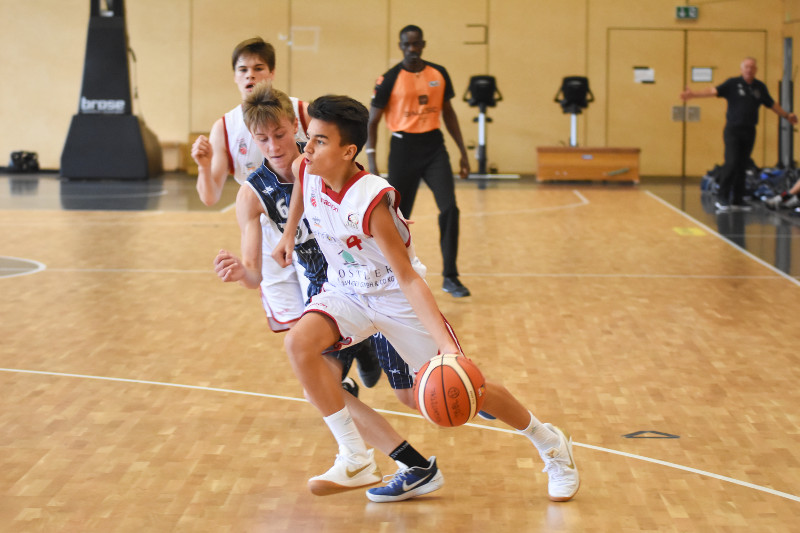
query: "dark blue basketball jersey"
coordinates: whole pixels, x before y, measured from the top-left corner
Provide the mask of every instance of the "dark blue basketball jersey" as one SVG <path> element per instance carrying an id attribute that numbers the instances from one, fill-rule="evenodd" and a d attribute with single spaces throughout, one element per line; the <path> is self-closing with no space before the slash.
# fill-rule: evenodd
<path id="1" fill-rule="evenodd" d="M 267 166 L 265 162 L 248 177 L 247 183 L 257 195 L 265 209 L 267 215 L 277 226 L 282 233 L 287 220 L 293 184 L 281 183 L 275 174 Z M 305 218 L 304 217 L 298 227 L 294 248 L 300 265 L 305 269 L 305 274 L 310 282 L 307 295 L 307 304 L 311 296 L 318 294 L 326 280 L 327 268 L 327 263 Z M 261 260 L 272 260 L 272 258 L 266 257 Z"/>

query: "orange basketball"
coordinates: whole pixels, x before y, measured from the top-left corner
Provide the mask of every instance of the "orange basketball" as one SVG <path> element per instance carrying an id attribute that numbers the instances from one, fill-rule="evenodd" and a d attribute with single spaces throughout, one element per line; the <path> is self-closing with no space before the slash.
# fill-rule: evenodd
<path id="1" fill-rule="evenodd" d="M 454 354 L 436 355 L 418 371 L 414 386 L 414 395 L 417 408 L 426 419 L 440 426 L 453 427 L 465 424 L 480 411 L 485 397 L 485 380 L 480 370 L 466 356 Z"/>

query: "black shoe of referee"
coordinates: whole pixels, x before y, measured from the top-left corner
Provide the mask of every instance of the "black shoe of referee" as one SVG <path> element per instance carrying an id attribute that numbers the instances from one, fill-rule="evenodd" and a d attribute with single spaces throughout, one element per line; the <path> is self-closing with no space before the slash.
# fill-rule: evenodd
<path id="1" fill-rule="evenodd" d="M 460 281 L 457 276 L 448 276 L 444 278 L 442 288 L 443 291 L 449 293 L 454 297 L 458 298 L 463 297 L 470 296 L 470 292 Z"/>

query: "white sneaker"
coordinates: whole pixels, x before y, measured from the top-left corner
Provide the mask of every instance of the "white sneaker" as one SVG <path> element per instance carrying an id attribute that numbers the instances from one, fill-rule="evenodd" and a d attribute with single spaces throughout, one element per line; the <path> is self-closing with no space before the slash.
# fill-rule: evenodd
<path id="1" fill-rule="evenodd" d="M 382 482 L 382 474 L 374 458 L 374 450 L 370 449 L 365 456 L 355 454 L 343 455 L 337 454 L 334 465 L 324 474 L 310 478 L 308 482 L 309 489 L 313 494 L 321 496 L 333 494 Z"/>
<path id="2" fill-rule="evenodd" d="M 567 501 L 574 497 L 580 487 L 580 479 L 573 455 L 571 437 L 559 428 L 547 423 L 544 425 L 559 436 L 560 445 L 539 453 L 546 464 L 543 471 L 548 473 L 549 478 L 548 489 L 549 496 L 552 501 Z"/>
<path id="3" fill-rule="evenodd" d="M 787 208 L 794 208 L 800 206 L 800 197 L 799 199 L 797 195 L 792 195 L 790 198 L 783 203 L 783 206 Z"/>

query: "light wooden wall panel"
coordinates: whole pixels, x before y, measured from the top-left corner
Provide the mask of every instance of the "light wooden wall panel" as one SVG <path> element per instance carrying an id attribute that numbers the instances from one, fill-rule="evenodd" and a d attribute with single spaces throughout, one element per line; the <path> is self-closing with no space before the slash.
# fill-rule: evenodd
<path id="1" fill-rule="evenodd" d="M 368 100 L 374 79 L 401 57 L 396 45 L 398 28 L 409 22 L 423 26 L 429 44 L 424 57 L 448 67 L 458 96 L 455 103 L 466 142 L 477 143 L 477 126 L 471 121 L 478 113 L 460 101 L 470 76 L 487 72 L 496 76 L 505 100 L 489 112 L 494 122 L 488 126 L 488 160 L 502 172 L 535 172 L 537 146 L 557 144 L 568 141 L 569 119 L 552 100 L 563 75 L 588 74 L 597 100 L 579 120 L 579 144 L 607 146 L 605 86 L 609 28 L 669 29 L 758 30 L 767 32 L 766 60 L 759 74 L 775 92 L 782 69 L 782 36 L 798 36 L 799 2 L 786 0 L 739 0 L 698 3 L 700 18 L 693 22 L 676 22 L 674 0 L 631 2 L 624 0 L 569 0 L 555 4 L 541 0 L 398 1 L 390 0 L 331 2 L 320 0 L 235 0 L 223 3 L 210 0 L 129 0 L 126 4 L 130 44 L 137 56 L 138 109 L 162 142 L 185 141 L 191 131 L 203 131 L 239 99 L 228 61 L 234 44 L 256 34 L 275 44 L 277 52 L 276 85 L 299 97 L 310 98 L 321 92 L 346 92 L 363 101 Z M 0 90 L 0 159 L 16 149 L 36 150 L 44 167 L 57 169 L 70 118 L 77 110 L 89 14 L 89 0 L 0 2 L 0 75 L 4 81 Z M 291 28 L 321 27 L 321 41 L 317 51 L 290 49 Z M 777 157 L 777 124 L 775 116 L 765 115 L 766 162 Z M 468 24 L 488 24 L 489 45 L 464 45 L 481 37 L 481 30 Z M 737 65 L 730 65 L 731 76 L 737 74 Z M 307 39 L 310 34 L 294 33 L 299 38 Z M 455 161 L 454 145 L 447 144 Z"/>

